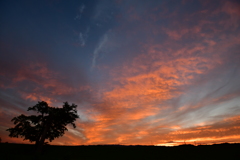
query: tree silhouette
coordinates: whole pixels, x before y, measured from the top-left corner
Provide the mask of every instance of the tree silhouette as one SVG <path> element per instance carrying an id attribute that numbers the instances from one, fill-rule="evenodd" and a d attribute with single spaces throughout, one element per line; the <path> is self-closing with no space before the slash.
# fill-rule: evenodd
<path id="1" fill-rule="evenodd" d="M 24 140 L 28 140 L 31 142 L 35 142 L 36 146 L 38 152 L 41 152 L 42 147 L 46 139 L 50 141 L 50 142 L 56 138 L 63 136 L 64 132 L 67 131 L 66 125 L 70 124 L 75 128 L 77 127 L 76 126 L 74 122 L 79 117 L 77 114 L 77 109 L 76 111 L 77 105 L 73 104 L 69 106 L 68 102 L 64 102 L 64 104 L 62 108 L 50 107 L 46 102 L 42 101 L 43 102 L 38 102 L 35 106 L 31 107 L 28 108 L 28 111 L 37 111 L 38 115 L 36 115 L 26 116 L 22 114 L 19 116 L 15 117 L 10 121 L 13 121 L 15 126 L 14 128 L 10 128 L 6 130 L 10 132 L 9 136 L 12 137 L 16 137 L 18 138 L 19 136 L 24 138 Z"/>

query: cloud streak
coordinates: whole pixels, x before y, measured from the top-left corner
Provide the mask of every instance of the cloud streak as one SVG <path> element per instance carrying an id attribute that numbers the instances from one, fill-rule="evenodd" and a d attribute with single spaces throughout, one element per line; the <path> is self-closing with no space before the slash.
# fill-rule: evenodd
<path id="1" fill-rule="evenodd" d="M 96 48 L 94 49 L 93 56 L 91 69 L 94 69 L 96 65 L 97 58 L 98 58 L 100 53 L 104 50 L 104 44 L 105 46 L 108 40 L 108 33 L 106 33 L 100 40 Z"/>

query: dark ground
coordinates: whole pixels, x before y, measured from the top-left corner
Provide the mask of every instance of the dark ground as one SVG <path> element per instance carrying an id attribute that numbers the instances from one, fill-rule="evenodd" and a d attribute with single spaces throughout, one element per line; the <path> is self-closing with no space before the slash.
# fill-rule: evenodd
<path id="1" fill-rule="evenodd" d="M 20 144 L 0 143 L 0 159 L 3 160 L 172 160 L 170 159 L 179 160 L 215 160 L 219 159 L 228 160 L 240 160 L 240 144 L 223 144 L 207 146 L 197 146 L 185 145 L 174 147 L 145 146 L 124 146 L 116 145 L 108 146 L 110 145 L 102 146 L 54 146 L 52 145 L 44 146 L 44 149 L 41 155 L 36 156 L 34 150 L 34 145 Z"/>

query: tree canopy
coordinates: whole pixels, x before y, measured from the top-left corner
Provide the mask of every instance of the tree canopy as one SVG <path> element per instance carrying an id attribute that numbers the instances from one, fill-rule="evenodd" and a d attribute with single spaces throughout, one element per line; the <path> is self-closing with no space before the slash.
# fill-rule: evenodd
<path id="1" fill-rule="evenodd" d="M 33 115 L 27 116 L 22 114 L 19 116 L 13 118 L 12 120 L 14 123 L 15 127 L 6 130 L 10 132 L 9 136 L 12 137 L 21 137 L 25 139 L 23 140 L 28 140 L 31 142 L 36 142 L 36 145 L 40 145 L 41 146 L 44 142 L 45 140 L 49 140 L 50 142 L 56 138 L 63 136 L 65 132 L 66 131 L 67 131 L 66 125 L 70 124 L 75 128 L 77 127 L 76 126 L 74 122 L 79 117 L 77 114 L 77 109 L 76 111 L 77 105 L 74 104 L 70 105 L 66 102 L 65 101 L 62 108 L 52 107 L 50 107 L 47 103 L 47 102 L 42 101 L 33 106 L 28 108 L 28 111 L 35 111 L 39 114 L 35 115 Z"/>

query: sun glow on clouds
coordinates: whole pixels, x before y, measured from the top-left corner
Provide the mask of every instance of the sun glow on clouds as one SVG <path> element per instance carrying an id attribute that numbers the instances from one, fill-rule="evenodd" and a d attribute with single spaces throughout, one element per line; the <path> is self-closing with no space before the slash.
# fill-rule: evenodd
<path id="1" fill-rule="evenodd" d="M 222 107 L 217 103 L 213 102 L 214 95 L 206 96 L 215 90 L 221 92 L 219 88 L 224 84 L 224 79 L 220 77 L 219 84 L 206 89 L 205 91 L 201 91 L 201 87 L 206 87 L 208 82 L 215 83 L 210 81 L 205 82 L 203 77 L 208 77 L 214 72 L 218 72 L 219 67 L 226 64 L 225 53 L 226 48 L 237 44 L 240 40 L 232 37 L 235 41 L 225 44 L 229 40 L 224 38 L 220 41 L 216 39 L 222 36 L 219 32 L 216 26 L 209 21 L 194 21 L 200 25 L 189 29 L 182 23 L 180 28 L 164 30 L 169 37 L 161 44 L 145 43 L 139 53 L 134 58 L 123 63 L 123 65 L 111 69 L 110 72 L 112 77 L 111 81 L 107 82 L 106 89 L 102 93 L 102 97 L 103 103 L 96 104 L 96 109 L 99 115 L 95 117 L 96 122 L 94 127 L 98 133 L 88 136 L 91 138 L 96 137 L 94 143 L 108 143 L 110 139 L 115 142 L 125 144 L 138 143 L 149 144 L 153 139 L 155 143 L 160 140 L 160 135 L 165 135 L 165 140 L 172 136 L 175 140 L 181 138 L 186 139 L 197 133 L 201 137 L 204 132 L 197 130 L 190 130 L 184 129 L 193 127 L 198 124 L 202 125 L 206 132 L 210 132 L 213 135 L 221 131 L 223 138 L 227 131 L 237 133 L 238 127 L 217 129 L 208 129 L 203 126 L 210 124 L 222 119 L 210 118 L 211 114 L 206 114 L 207 111 L 214 111 L 216 116 L 220 114 L 224 114 L 227 110 L 225 106 L 222 112 L 217 111 Z M 217 33 L 206 33 L 203 26 L 206 24 Z M 194 37 L 201 41 L 194 40 L 188 44 L 180 42 Z M 146 29 L 144 24 L 142 30 L 155 30 L 156 26 L 152 25 L 151 28 Z M 137 21 L 136 16 L 130 17 Z M 229 108 L 235 107 L 229 103 Z M 157 120 L 164 118 L 164 120 L 158 122 Z M 216 73 L 217 77 L 222 74 Z M 217 10 L 214 14 L 221 12 Z M 205 106 L 210 107 L 207 110 Z M 151 119 L 157 121 L 154 123 Z M 217 141 L 222 138 L 216 138 Z M 214 138 L 209 139 L 214 140 Z"/>
<path id="2" fill-rule="evenodd" d="M 94 15 L 90 21 L 98 26 L 99 34 L 92 33 L 92 25 L 86 25 L 88 35 L 87 40 L 81 48 L 89 47 L 91 38 L 96 39 L 96 35 L 100 35 L 92 50 L 80 50 L 88 53 L 92 53 L 92 57 L 88 56 L 82 58 L 88 57 L 87 74 L 79 74 L 77 70 L 60 71 L 50 66 L 50 60 L 43 63 L 43 61 L 35 62 L 13 69 L 14 76 L 0 68 L 0 75 L 5 78 L 0 79 L 6 85 L 0 85 L 4 91 L 16 88 L 19 99 L 32 103 L 42 99 L 54 106 L 62 105 L 58 101 L 69 101 L 77 104 L 80 118 L 77 122 L 77 129 L 70 128 L 64 137 L 54 140 L 52 144 L 70 145 L 85 144 L 122 144 L 175 145 L 186 143 L 197 144 L 202 143 L 239 142 L 240 130 L 240 98 L 240 88 L 239 84 L 240 74 L 239 56 L 240 32 L 240 3 L 231 0 L 210 2 L 204 1 L 179 1 L 174 5 L 167 1 L 152 3 L 145 1 L 139 1 L 137 5 L 127 1 L 117 1 L 117 8 L 115 2 L 109 4 L 104 1 L 98 3 Z M 90 74 L 88 84 L 80 80 Z M 3 113 L 3 121 L 7 121 L 10 117 Z M 87 4 L 82 4 L 85 13 L 89 7 Z M 4 108 L 8 107 L 9 103 L 1 98 L 4 103 Z M 85 19 L 82 8 L 80 21 Z M 70 63 L 66 63 L 62 68 L 69 67 Z M 10 124 L 0 123 L 4 128 Z M 104 12 L 100 12 L 98 8 L 104 8 Z M 25 104 L 20 104 L 22 112 Z M 113 7 L 117 13 L 112 13 Z M 114 20 L 115 24 L 108 26 Z M 0 109 L 1 113 L 7 111 Z M 53 61 L 54 65 L 60 65 Z M 71 80 L 77 77 L 77 81 Z"/>

